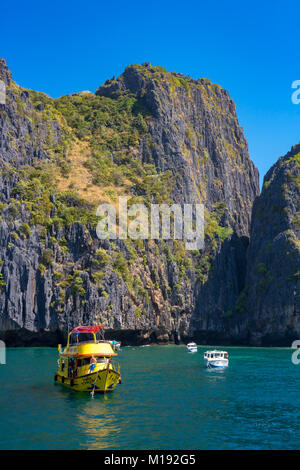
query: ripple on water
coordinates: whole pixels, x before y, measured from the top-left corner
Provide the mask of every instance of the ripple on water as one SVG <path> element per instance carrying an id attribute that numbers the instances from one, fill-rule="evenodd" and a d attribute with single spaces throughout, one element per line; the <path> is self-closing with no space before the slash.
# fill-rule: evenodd
<path id="1" fill-rule="evenodd" d="M 72 392 L 52 382 L 56 366 L 57 350 L 49 348 L 12 348 L 7 351 L 7 365 L 0 367 L 1 388 L 0 393 L 1 420 L 0 425 L 0 449 L 236 449 L 298 449 L 300 444 L 299 432 L 300 412 L 300 366 L 292 365 L 290 349 L 275 348 L 226 348 L 231 356 L 229 369 L 211 370 L 203 368 L 203 352 L 209 347 L 200 347 L 197 354 L 187 354 L 185 346 L 151 346 L 146 348 L 123 348 L 118 359 L 121 365 L 123 383 L 112 393 L 91 398 L 90 394 Z"/>

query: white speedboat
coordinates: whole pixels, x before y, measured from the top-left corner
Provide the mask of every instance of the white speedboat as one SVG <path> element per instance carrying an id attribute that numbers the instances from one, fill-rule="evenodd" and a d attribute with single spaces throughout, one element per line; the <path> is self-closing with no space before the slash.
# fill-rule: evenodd
<path id="1" fill-rule="evenodd" d="M 207 368 L 228 367 L 229 362 L 228 357 L 228 353 L 225 351 L 212 350 L 214 351 L 206 351 L 204 354 L 204 364 Z"/>
<path id="2" fill-rule="evenodd" d="M 187 344 L 187 348 L 188 352 L 197 352 L 197 344 L 193 342 Z"/>

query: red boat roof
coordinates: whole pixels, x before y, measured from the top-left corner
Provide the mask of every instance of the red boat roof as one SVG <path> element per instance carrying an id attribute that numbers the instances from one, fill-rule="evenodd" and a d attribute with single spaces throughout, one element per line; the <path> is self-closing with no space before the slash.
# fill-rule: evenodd
<path id="1" fill-rule="evenodd" d="M 99 330 L 104 328 L 105 327 L 100 325 L 98 326 L 80 326 L 73 329 L 71 333 L 95 333 L 99 331 Z"/>

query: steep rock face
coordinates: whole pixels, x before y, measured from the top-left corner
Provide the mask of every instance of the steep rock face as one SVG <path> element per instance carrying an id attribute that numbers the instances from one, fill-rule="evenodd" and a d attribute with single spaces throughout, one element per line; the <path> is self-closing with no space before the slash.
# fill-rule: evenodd
<path id="1" fill-rule="evenodd" d="M 10 330 L 16 329 L 16 343 L 24 341 L 33 344 L 35 340 L 28 332 L 36 332 L 42 342 L 42 331 L 59 332 L 48 341 L 55 343 L 62 333 L 79 324 L 103 323 L 125 341 L 140 343 L 185 339 L 198 336 L 204 342 L 214 338 L 227 341 L 232 337 L 238 338 L 239 332 L 231 317 L 236 302 L 244 287 L 246 258 L 252 201 L 258 193 L 258 174 L 248 155 L 247 145 L 236 117 L 234 104 L 226 91 L 204 79 L 195 80 L 148 65 L 127 67 L 121 78 L 108 81 L 93 94 L 83 94 L 52 100 L 45 95 L 22 89 L 13 82 L 5 63 L 0 61 L 0 76 L 6 80 L 8 97 L 5 107 L 0 107 L 0 154 L 2 167 L 1 186 L 0 256 L 1 260 L 0 329 L 10 344 L 14 343 Z M 206 211 L 205 249 L 201 252 L 186 252 L 181 241 L 101 241 L 97 238 L 93 221 L 95 208 L 89 199 L 91 188 L 96 191 L 94 181 L 99 185 L 99 201 L 113 193 L 113 185 L 128 195 L 153 203 L 164 192 L 170 202 L 204 202 Z M 80 186 L 80 193 L 68 175 L 78 171 L 78 164 L 80 169 L 76 184 Z M 82 190 L 80 179 L 91 177 L 91 182 Z M 119 182 L 124 173 L 127 177 L 122 187 Z M 151 163 L 158 173 L 153 174 Z"/>
<path id="2" fill-rule="evenodd" d="M 171 193 L 172 199 L 177 202 L 203 202 L 210 211 L 215 203 L 221 202 L 226 204 L 225 221 L 240 235 L 249 235 L 249 226 L 253 198 L 258 195 L 258 173 L 249 156 L 247 143 L 238 122 L 234 104 L 227 91 L 205 79 L 193 79 L 177 73 L 168 73 L 161 67 L 152 67 L 147 63 L 142 66 L 128 66 L 118 80 L 109 80 L 96 91 L 97 95 L 115 98 L 128 91 L 136 95 L 152 116 L 149 125 L 151 140 L 140 142 L 143 162 L 154 162 L 160 171 L 171 170 L 173 177 L 173 189 Z"/>
<path id="3" fill-rule="evenodd" d="M 138 281 L 137 286 L 132 286 L 122 278 L 122 272 L 116 270 L 117 263 L 109 262 L 105 265 L 99 259 L 99 250 L 113 259 L 121 255 L 121 263 L 131 256 L 125 242 L 110 243 L 109 241 L 99 242 L 93 229 L 89 230 L 80 224 L 72 225 L 69 229 L 50 234 L 42 242 L 38 227 L 33 229 L 28 237 L 21 233 L 17 238 L 12 237 L 13 230 L 20 226 L 17 221 L 12 225 L 3 220 L 0 226 L 1 239 L 0 254 L 2 262 L 2 275 L 5 280 L 5 286 L 0 295 L 0 331 L 23 328 L 31 332 L 48 331 L 65 331 L 79 324 L 104 323 L 109 330 L 130 330 L 133 342 L 149 342 L 152 334 L 152 340 L 166 341 L 176 339 L 180 328 L 187 334 L 189 323 L 183 324 L 184 320 L 182 312 L 192 312 L 194 303 L 193 286 L 194 277 L 192 269 L 188 280 L 182 281 L 182 289 L 186 290 L 185 297 L 175 288 L 179 280 L 178 265 L 173 261 L 169 261 L 163 253 L 158 258 L 155 243 L 146 244 L 137 254 L 132 271 L 132 276 Z M 62 248 L 66 243 L 68 247 L 67 253 Z M 51 259 L 46 259 L 50 252 Z M 102 269 L 99 273 L 99 263 Z M 101 280 L 96 276 L 101 274 Z M 143 300 L 145 293 L 147 300 Z M 126 335 L 123 340 L 126 344 Z"/>
<path id="4" fill-rule="evenodd" d="M 206 282 L 198 284 L 195 308 L 191 318 L 189 331 L 191 336 L 196 339 L 200 344 L 241 344 L 244 340 L 237 326 L 235 314 L 238 300 L 245 286 L 245 281 L 247 261 L 247 250 L 249 241 L 248 237 L 239 237 L 235 234 L 230 238 L 226 239 L 213 258 L 211 267 Z"/>
<path id="5" fill-rule="evenodd" d="M 57 120 L 46 119 L 42 119 L 42 107 L 35 109 L 30 100 L 28 91 L 19 87 L 12 81 L 11 74 L 7 67 L 6 62 L 0 58 L 0 80 L 3 80 L 6 85 L 6 105 L 0 104 L 0 149 L 1 163 L 8 163 L 12 165 L 17 166 L 28 164 L 31 165 L 35 159 L 42 160 L 47 158 L 47 148 L 49 144 L 49 138 L 53 139 L 52 145 L 58 145 L 61 139 L 60 127 Z"/>
<path id="6" fill-rule="evenodd" d="M 280 158 L 265 176 L 262 194 L 254 202 L 251 235 L 247 263 L 246 287 L 240 299 L 240 310 L 238 315 L 242 334 L 253 344 L 268 344 L 289 345 L 295 339 L 299 338 L 300 331 L 300 225 L 300 146 L 298 143 L 286 156 Z"/>

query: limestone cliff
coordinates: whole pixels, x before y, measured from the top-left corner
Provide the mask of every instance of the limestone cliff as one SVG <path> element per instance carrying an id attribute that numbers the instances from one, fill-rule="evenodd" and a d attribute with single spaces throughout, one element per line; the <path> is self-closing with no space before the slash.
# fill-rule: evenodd
<path id="1" fill-rule="evenodd" d="M 237 120 L 234 103 L 225 90 L 206 79 L 194 79 L 148 64 L 128 66 L 119 78 L 108 80 L 94 93 L 78 93 L 53 100 L 45 94 L 23 89 L 13 82 L 5 62 L 0 60 L 0 78 L 7 83 L 7 103 L 0 106 L 1 207 L 2 211 L 0 249 L 1 266 L 0 327 L 7 342 L 14 344 L 41 342 L 43 338 L 53 344 L 70 328 L 77 324 L 103 323 L 124 341 L 138 343 L 198 338 L 202 341 L 245 341 L 248 318 L 242 320 L 235 313 L 245 293 L 246 263 L 252 205 L 258 194 L 258 173 L 249 157 L 247 144 Z M 101 201 L 115 204 L 119 195 L 127 195 L 131 202 L 203 202 L 205 206 L 205 248 L 201 251 L 188 252 L 181 241 L 100 241 L 95 233 L 96 207 Z M 254 249 L 250 244 L 249 263 Z"/>
<path id="2" fill-rule="evenodd" d="M 294 339 L 299 338 L 300 330 L 300 208 L 300 144 L 291 149 L 286 155 L 278 160 L 266 174 L 261 195 L 254 202 L 250 243 L 247 258 L 247 271 L 245 288 L 240 298 L 237 319 L 240 325 L 240 334 L 244 336 L 246 341 L 257 345 L 271 344 L 276 345 L 290 345 Z"/>
<path id="3" fill-rule="evenodd" d="M 128 66 L 118 79 L 109 80 L 96 91 L 97 95 L 115 98 L 128 92 L 133 94 L 151 115 L 148 126 L 149 138 L 140 141 L 140 157 L 144 163 L 154 163 L 159 171 L 172 171 L 172 199 L 177 202 L 190 202 L 199 201 L 204 202 L 208 210 L 212 210 L 215 203 L 222 203 L 226 208 L 224 215 L 224 223 L 228 222 L 238 235 L 248 235 L 251 210 L 254 197 L 258 194 L 258 173 L 249 157 L 247 143 L 237 119 L 235 106 L 227 91 L 205 79 L 193 79 L 178 73 L 169 73 L 161 67 L 153 67 L 146 63 L 141 66 L 137 65 Z"/>

